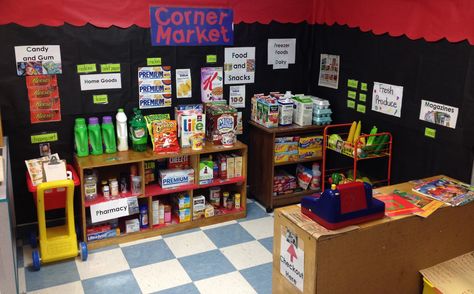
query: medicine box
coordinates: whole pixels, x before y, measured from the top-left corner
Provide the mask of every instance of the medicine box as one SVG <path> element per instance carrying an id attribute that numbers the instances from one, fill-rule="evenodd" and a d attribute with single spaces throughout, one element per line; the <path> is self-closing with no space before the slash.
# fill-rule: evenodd
<path id="1" fill-rule="evenodd" d="M 207 184 L 212 182 L 213 180 L 213 161 L 208 159 L 203 159 L 200 161 L 199 168 L 199 183 L 202 184 Z"/>
<path id="2" fill-rule="evenodd" d="M 130 233 L 137 232 L 140 230 L 139 219 L 135 219 L 137 218 L 133 219 L 127 220 L 125 222 L 126 227 L 125 229 L 126 233 Z"/>
<path id="3" fill-rule="evenodd" d="M 185 208 L 183 209 L 179 209 L 176 214 L 180 223 L 185 222 L 187 222 L 191 220 L 190 210 L 189 208 Z"/>
<path id="4" fill-rule="evenodd" d="M 188 208 L 190 208 L 190 196 L 187 194 L 183 194 L 185 193 L 177 195 L 173 199 L 173 201 L 178 210 Z"/>

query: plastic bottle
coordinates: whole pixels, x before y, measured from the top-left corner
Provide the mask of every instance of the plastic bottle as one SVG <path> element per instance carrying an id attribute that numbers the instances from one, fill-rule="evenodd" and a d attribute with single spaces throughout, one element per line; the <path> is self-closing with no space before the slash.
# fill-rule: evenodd
<path id="1" fill-rule="evenodd" d="M 88 133 L 85 118 L 76 118 L 75 121 L 74 131 L 75 137 L 75 148 L 76 152 L 79 157 L 83 157 L 89 155 L 88 142 Z"/>
<path id="2" fill-rule="evenodd" d="M 145 120 L 141 113 L 140 109 L 134 108 L 134 116 L 130 123 L 130 135 L 132 143 L 132 147 L 134 151 L 140 151 L 138 152 L 146 151 L 147 143 L 147 129 Z"/>
<path id="3" fill-rule="evenodd" d="M 148 209 L 147 205 L 140 205 L 139 208 L 140 213 L 139 216 L 140 224 L 140 228 L 143 229 L 148 228 Z"/>
<path id="4" fill-rule="evenodd" d="M 88 121 L 89 122 L 88 127 L 89 141 L 90 153 L 93 155 L 98 155 L 103 154 L 102 142 L 101 129 L 99 123 L 99 119 L 96 117 L 90 117 Z"/>
<path id="5" fill-rule="evenodd" d="M 320 181 L 321 173 L 319 169 L 319 163 L 313 163 L 312 167 L 312 171 L 313 175 L 310 186 L 310 189 L 315 190 L 320 190 Z"/>
<path id="6" fill-rule="evenodd" d="M 102 120 L 102 134 L 104 146 L 105 153 L 115 153 L 117 150 L 116 145 L 115 132 L 111 116 L 104 116 Z"/>
<path id="7" fill-rule="evenodd" d="M 117 113 L 116 116 L 116 125 L 117 143 L 117 147 L 118 151 L 127 151 L 128 149 L 128 143 L 127 122 L 127 117 L 125 113 L 124 112 L 123 108 L 119 108 Z"/>

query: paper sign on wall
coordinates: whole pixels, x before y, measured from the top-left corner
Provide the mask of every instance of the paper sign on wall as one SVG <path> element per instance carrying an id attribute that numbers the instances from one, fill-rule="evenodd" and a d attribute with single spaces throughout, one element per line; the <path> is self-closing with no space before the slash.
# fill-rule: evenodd
<path id="1" fill-rule="evenodd" d="M 273 69 L 287 69 L 290 64 L 295 64 L 296 40 L 294 37 L 293 39 L 268 39 L 268 57 L 267 61 L 268 65 L 273 65 Z"/>
<path id="2" fill-rule="evenodd" d="M 298 238 L 298 236 L 287 228 L 281 225 L 280 259 L 280 273 L 293 285 L 301 291 L 303 291 L 304 279 L 304 244 L 302 238 Z"/>
<path id="3" fill-rule="evenodd" d="M 138 67 L 138 73 L 139 107 L 141 109 L 171 107 L 172 88 L 171 71 L 171 66 L 156 66 L 154 67 Z"/>
<path id="4" fill-rule="evenodd" d="M 100 89 L 118 89 L 122 88 L 121 81 L 121 73 L 115 73 L 113 74 L 98 74 L 80 75 L 80 81 L 81 91 L 95 90 Z"/>
<path id="5" fill-rule="evenodd" d="M 26 76 L 26 81 L 30 110 L 30 120 L 32 124 L 38 123 L 53 122 L 61 121 L 61 106 L 57 79 L 56 75 L 37 75 L 33 76 Z"/>
<path id="6" fill-rule="evenodd" d="M 60 49 L 60 45 L 30 45 L 28 46 L 16 46 L 14 47 L 17 66 L 17 76 L 38 75 L 61 74 L 62 70 Z"/>
<path id="7" fill-rule="evenodd" d="M 237 86 L 230 86 L 229 101 L 229 105 L 234 107 L 237 108 L 245 108 L 245 85 L 241 85 Z"/>
<path id="8" fill-rule="evenodd" d="M 374 82 L 373 92 L 372 99 L 372 110 L 397 117 L 401 117 L 402 104 L 403 92 L 403 87 L 379 82 Z"/>
<path id="9" fill-rule="evenodd" d="M 421 106 L 419 119 L 425 121 L 455 129 L 457 121 L 458 112 L 458 108 L 425 100 L 421 100 Z"/>
<path id="10" fill-rule="evenodd" d="M 103 221 L 117 218 L 129 215 L 129 207 L 127 198 L 119 198 L 121 199 L 107 201 L 94 205 L 90 206 L 91 219 L 92 223 L 100 222 Z"/>
<path id="11" fill-rule="evenodd" d="M 331 88 L 338 89 L 339 72 L 340 62 L 340 58 L 338 55 L 320 54 L 320 71 L 318 83 L 318 86 L 322 86 Z"/>
<path id="12" fill-rule="evenodd" d="M 222 67 L 206 67 L 201 69 L 201 99 L 203 103 L 214 101 L 223 100 L 223 71 Z"/>
<path id="13" fill-rule="evenodd" d="M 233 48 L 225 48 L 225 54 L 224 69 L 225 76 L 224 84 L 231 84 L 254 83 L 255 67 L 255 47 L 235 47 Z"/>
<path id="14" fill-rule="evenodd" d="M 176 69 L 176 80 L 177 98 L 191 98 L 192 96 L 192 91 L 191 74 L 190 69 Z"/>

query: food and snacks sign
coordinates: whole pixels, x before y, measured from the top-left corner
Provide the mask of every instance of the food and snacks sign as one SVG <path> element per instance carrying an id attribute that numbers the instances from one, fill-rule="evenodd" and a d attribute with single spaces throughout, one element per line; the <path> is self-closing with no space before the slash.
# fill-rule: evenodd
<path id="1" fill-rule="evenodd" d="M 198 46 L 221 45 L 233 45 L 233 12 L 231 9 L 213 8 L 194 8 L 154 6 L 150 8 L 151 28 L 151 41 L 153 46 Z"/>

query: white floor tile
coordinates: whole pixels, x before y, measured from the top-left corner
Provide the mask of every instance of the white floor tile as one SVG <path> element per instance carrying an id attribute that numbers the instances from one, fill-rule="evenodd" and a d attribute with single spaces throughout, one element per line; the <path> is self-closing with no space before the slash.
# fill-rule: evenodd
<path id="1" fill-rule="evenodd" d="M 216 249 L 216 247 L 211 240 L 207 237 L 205 233 L 201 231 L 196 231 L 198 232 L 194 232 L 163 239 L 166 243 L 175 256 L 178 258 L 191 255 Z"/>
<path id="2" fill-rule="evenodd" d="M 222 222 L 224 223 L 219 223 L 215 224 L 202 227 L 201 228 L 202 230 L 206 230 L 215 228 L 224 226 L 234 224 L 238 222 L 235 220 L 230 220 L 232 221 Z"/>
<path id="3" fill-rule="evenodd" d="M 140 288 L 143 293 L 151 293 L 186 284 L 191 282 L 191 280 L 184 269 L 181 265 L 178 260 L 175 259 L 131 269 Z"/>
<path id="4" fill-rule="evenodd" d="M 154 236 L 156 237 L 146 238 L 142 239 L 125 243 L 122 243 L 118 245 L 121 247 L 126 247 L 139 244 L 145 243 L 162 239 L 162 236 Z"/>
<path id="5" fill-rule="evenodd" d="M 194 283 L 198 289 L 202 294 L 219 294 L 223 293 L 230 294 L 236 294 L 257 293 L 241 274 L 238 272 L 232 272 L 230 273 L 221 275 L 198 281 Z"/>
<path id="6" fill-rule="evenodd" d="M 84 292 L 81 281 L 77 281 L 75 282 L 74 282 L 48 288 L 46 288 L 31 292 L 27 292 L 30 294 L 61 294 L 65 293 L 72 294 L 83 294 Z"/>
<path id="7" fill-rule="evenodd" d="M 272 254 L 262 245 L 257 241 L 249 241 L 251 242 L 242 243 L 235 245 L 223 248 L 221 248 L 221 251 L 234 266 L 237 270 L 241 270 L 247 268 L 257 266 L 265 263 L 272 262 Z"/>
<path id="8" fill-rule="evenodd" d="M 22 268 L 18 268 L 18 282 L 19 290 L 18 288 L 19 293 L 26 293 L 26 286 L 25 273 L 25 269 L 23 266 Z"/>
<path id="9" fill-rule="evenodd" d="M 269 237 L 273 236 L 273 227 L 274 221 L 273 217 L 263 217 L 265 218 L 261 218 L 253 220 L 241 222 L 240 225 L 246 230 L 256 239 L 260 239 Z"/>
<path id="10" fill-rule="evenodd" d="M 31 266 L 32 264 L 32 249 L 30 245 L 27 245 L 23 246 L 23 264 L 25 268 Z"/>
<path id="11" fill-rule="evenodd" d="M 86 262 L 81 261 L 80 259 L 76 259 L 76 265 L 81 279 L 86 279 L 100 276 L 117 272 L 129 269 L 129 266 L 120 248 L 117 248 L 109 250 L 92 253 L 89 256 Z"/>

